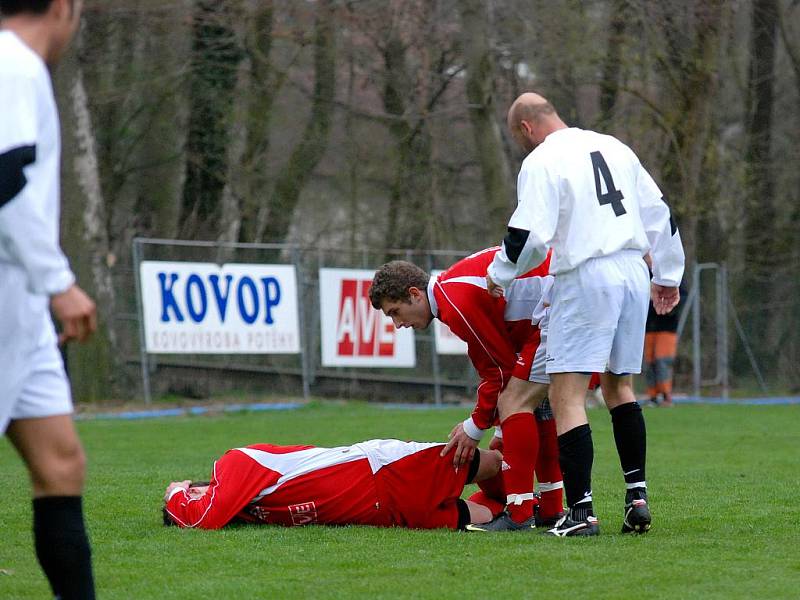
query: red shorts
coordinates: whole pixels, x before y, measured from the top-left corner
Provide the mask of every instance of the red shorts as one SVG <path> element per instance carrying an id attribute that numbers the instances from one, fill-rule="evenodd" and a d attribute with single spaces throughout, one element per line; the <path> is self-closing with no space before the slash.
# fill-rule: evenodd
<path id="1" fill-rule="evenodd" d="M 539 328 L 534 328 L 532 333 L 518 354 L 516 363 L 512 372 L 512 376 L 522 380 L 545 384 L 549 384 L 549 378 L 545 370 L 546 348 L 546 336 Z"/>
<path id="2" fill-rule="evenodd" d="M 466 506 L 460 499 L 470 471 L 470 464 L 465 465 L 456 471 L 453 465 L 453 450 L 446 457 L 439 457 L 442 445 L 428 448 L 405 457 L 381 468 L 375 475 L 376 486 L 379 498 L 391 515 L 395 525 L 412 528 L 447 528 L 456 529 L 464 525 L 464 513 Z"/>

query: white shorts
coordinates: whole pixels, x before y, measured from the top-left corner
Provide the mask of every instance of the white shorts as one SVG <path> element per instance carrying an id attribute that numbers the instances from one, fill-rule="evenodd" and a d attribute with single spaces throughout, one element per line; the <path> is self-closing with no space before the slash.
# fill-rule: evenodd
<path id="1" fill-rule="evenodd" d="M 533 382 L 545 384 L 549 385 L 550 379 L 546 371 L 546 359 L 548 328 L 540 329 L 540 344 L 535 354 L 529 380 Z"/>
<path id="2" fill-rule="evenodd" d="M 0 434 L 4 434 L 10 419 L 36 418 L 73 413 L 71 391 L 57 343 L 54 326 L 47 310 L 47 298 L 26 293 L 24 274 L 19 270 L 0 264 L 0 338 Z"/>
<path id="3" fill-rule="evenodd" d="M 625 249 L 610 256 L 591 259 L 568 272 L 556 275 L 553 288 L 547 347 L 547 373 L 583 372 L 588 373 L 609 371 L 616 374 L 633 374 L 641 371 L 646 319 L 649 305 L 650 286 L 648 269 L 639 251 Z"/>

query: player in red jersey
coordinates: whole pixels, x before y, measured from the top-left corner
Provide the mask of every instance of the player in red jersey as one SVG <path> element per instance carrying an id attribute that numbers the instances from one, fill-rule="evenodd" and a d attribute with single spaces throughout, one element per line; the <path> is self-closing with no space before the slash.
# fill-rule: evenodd
<path id="1" fill-rule="evenodd" d="M 543 495 L 539 523 L 558 519 L 562 505 L 562 486 L 557 451 L 554 421 L 550 418 L 534 419 L 534 410 L 546 396 L 549 381 L 544 366 L 547 311 L 544 297 L 553 279 L 548 275 L 549 257 L 540 265 L 515 281 L 503 298 L 495 298 L 486 293 L 485 271 L 500 248 L 489 248 L 459 261 L 437 277 L 431 277 L 419 267 L 404 261 L 395 261 L 385 264 L 376 272 L 370 291 L 371 304 L 393 319 L 396 327 L 426 328 L 437 317 L 468 345 L 468 354 L 481 379 L 477 394 L 477 402 L 471 416 L 452 430 L 446 451 L 455 446 L 455 462 L 461 463 L 469 459 L 486 430 L 499 420 L 503 435 L 503 455 L 508 467 L 502 474 L 508 509 L 481 530 L 530 530 L 535 526 L 533 476 L 535 466 Z"/>
<path id="2" fill-rule="evenodd" d="M 229 450 L 214 463 L 209 484 L 193 484 L 189 480 L 170 483 L 165 493 L 164 524 L 207 529 L 219 529 L 234 520 L 290 526 L 311 524 L 393 526 L 426 529 L 439 528 L 462 529 L 470 522 L 481 523 L 492 519 L 491 511 L 484 506 L 460 499 L 464 484 L 496 478 L 500 472 L 501 456 L 499 452 L 482 450 L 475 455 L 467 468 L 454 469 L 451 456 L 440 456 L 444 443 L 405 442 L 390 439 L 367 441 L 349 446 L 330 448 L 260 444 Z"/>

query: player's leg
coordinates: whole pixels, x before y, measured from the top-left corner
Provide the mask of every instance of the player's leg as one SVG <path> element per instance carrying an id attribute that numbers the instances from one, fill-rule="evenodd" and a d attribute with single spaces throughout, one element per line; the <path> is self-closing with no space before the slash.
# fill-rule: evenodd
<path id="1" fill-rule="evenodd" d="M 623 307 L 608 364 L 608 372 L 601 375 L 601 384 L 611 416 L 615 441 L 626 486 L 623 532 L 634 531 L 642 533 L 650 528 L 651 516 L 647 505 L 646 482 L 646 429 L 644 416 L 634 394 L 632 374 L 640 373 L 645 334 L 645 326 L 649 300 L 649 282 L 647 270 L 642 261 L 632 261 L 620 265 L 620 269 L 626 269 L 626 290 Z"/>
<path id="2" fill-rule="evenodd" d="M 37 556 L 56 596 L 64 598 L 94 598 L 94 589 L 90 548 L 83 515 L 82 492 L 85 473 L 85 456 L 70 415 L 60 415 L 51 417 L 12 420 L 6 433 L 28 467 L 33 488 L 33 528 Z"/>
<path id="3" fill-rule="evenodd" d="M 567 505 L 569 512 L 550 532 L 554 535 L 562 536 L 583 535 L 596 535 L 599 531 L 593 509 L 592 498 L 591 475 L 594 455 L 592 437 L 584 405 L 584 397 L 590 378 L 590 374 L 574 373 L 551 373 L 550 400 L 554 412 L 558 437 L 558 452 L 563 479 Z"/>
<path id="4" fill-rule="evenodd" d="M 533 412 L 546 396 L 548 379 L 544 370 L 544 345 L 542 341 L 542 332 L 537 328 L 533 328 L 528 342 L 521 350 L 511 378 L 498 399 L 498 413 L 503 434 L 503 457 L 507 467 L 503 472 L 503 486 L 506 492 L 507 513 L 495 525 L 501 529 L 528 522 L 534 523 L 536 500 L 534 494 L 534 473 L 539 452 L 538 430 Z M 535 380 L 533 367 L 538 353 L 539 357 L 540 381 Z"/>
<path id="5" fill-rule="evenodd" d="M 492 521 L 483 525 L 472 524 L 466 528 L 471 531 L 485 532 L 508 531 L 529 531 L 535 529 L 533 481 L 533 471 L 538 451 L 538 434 L 533 416 L 532 406 L 537 402 L 542 387 L 546 392 L 546 387 L 512 378 L 500 398 L 505 394 L 513 394 L 513 400 L 505 403 L 506 411 L 506 418 L 502 420 L 503 438 L 503 467 L 499 472 L 498 479 L 502 477 L 502 488 L 506 493 L 504 500 L 506 509 Z M 490 477 L 487 481 L 492 489 L 500 487 L 500 482 Z M 498 462 L 500 454 L 496 452 L 494 460 Z M 486 502 L 490 510 L 495 507 Z"/>
<path id="6" fill-rule="evenodd" d="M 491 522 L 494 517 L 494 513 L 489 506 L 482 503 L 473 501 L 472 499 L 464 501 L 469 512 L 469 523 L 474 524 L 482 524 Z"/>
<path id="7" fill-rule="evenodd" d="M 654 405 L 658 405 L 658 395 L 656 370 L 657 370 L 655 349 L 657 332 L 648 332 L 645 337 L 644 356 L 644 360 L 645 378 L 647 389 L 648 398 Z"/>
<path id="8" fill-rule="evenodd" d="M 539 448 L 538 431 L 533 413 L 534 409 L 547 394 L 547 385 L 512 377 L 498 399 L 498 409 L 503 437 L 503 458 L 508 467 L 503 473 L 504 486 L 506 493 L 507 510 L 511 520 L 518 524 L 534 519 L 534 474 Z"/>
<path id="9" fill-rule="evenodd" d="M 468 504 L 478 504 L 486 508 L 491 514 L 491 518 L 483 520 L 473 520 L 472 523 L 485 523 L 502 513 L 505 508 L 505 501 L 506 497 L 501 468 L 503 463 L 502 455 L 499 451 L 478 449 L 478 468 L 473 478 L 467 483 L 476 483 L 480 489 L 468 498 Z"/>
<path id="10" fill-rule="evenodd" d="M 603 389 L 611 416 L 614 437 L 625 482 L 626 490 L 623 526 L 623 532 L 645 532 L 650 529 L 651 518 L 647 501 L 646 466 L 646 427 L 641 407 L 636 401 L 633 390 L 632 376 L 617 376 L 607 373 L 601 376 Z"/>
<path id="11" fill-rule="evenodd" d="M 674 362 L 677 349 L 677 333 L 666 331 L 654 333 L 655 339 L 654 349 L 655 359 L 655 376 L 657 392 L 663 396 L 663 405 L 668 406 L 672 406 L 672 383 Z"/>
<path id="12" fill-rule="evenodd" d="M 536 424 L 539 434 L 539 451 L 536 464 L 535 471 L 540 498 L 536 526 L 551 526 L 563 516 L 563 481 L 559 461 L 558 444 L 555 419 L 549 402 L 546 398 L 535 411 Z"/>
<path id="13" fill-rule="evenodd" d="M 554 282 L 548 335 L 547 370 L 551 381 L 549 399 L 554 412 L 558 437 L 559 457 L 564 484 L 568 513 L 549 533 L 560 536 L 595 535 L 599 530 L 592 503 L 591 475 L 594 455 L 592 435 L 585 408 L 585 395 L 592 373 L 605 371 L 611 350 L 622 304 L 623 276 L 609 258 L 599 258 L 588 261 L 572 271 L 559 275 Z"/>

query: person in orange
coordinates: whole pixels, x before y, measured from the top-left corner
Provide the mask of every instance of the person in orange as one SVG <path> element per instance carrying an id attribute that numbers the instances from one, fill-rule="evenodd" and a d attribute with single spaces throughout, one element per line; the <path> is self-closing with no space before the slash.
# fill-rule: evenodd
<path id="1" fill-rule="evenodd" d="M 667 314 L 661 315 L 657 314 L 651 301 L 647 318 L 644 350 L 645 374 L 648 396 L 651 403 L 656 406 L 669 407 L 673 405 L 672 394 L 673 368 L 677 350 L 677 331 L 681 312 L 684 304 L 685 292 L 681 289 L 681 302 Z"/>

